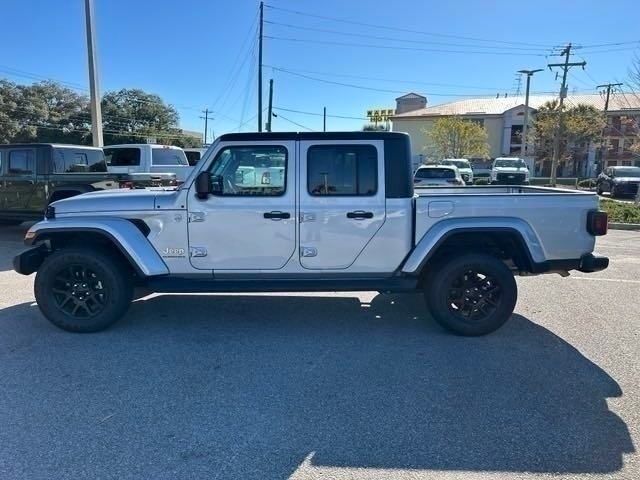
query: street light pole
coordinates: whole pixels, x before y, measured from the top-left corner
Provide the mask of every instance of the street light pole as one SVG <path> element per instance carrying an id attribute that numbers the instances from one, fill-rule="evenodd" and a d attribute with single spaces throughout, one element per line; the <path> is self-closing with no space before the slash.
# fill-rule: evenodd
<path id="1" fill-rule="evenodd" d="M 538 72 L 543 71 L 543 69 L 538 69 L 534 70 L 521 70 L 517 73 L 527 74 L 526 84 L 525 103 L 524 117 L 523 122 L 522 139 L 521 156 L 526 160 L 527 150 L 527 134 L 529 119 L 529 104 L 530 84 L 531 78 L 534 74 Z"/>
<path id="2" fill-rule="evenodd" d="M 94 15 L 93 0 L 85 0 L 85 10 L 86 32 L 89 78 L 91 119 L 93 146 L 102 148 L 103 144 L 102 118 L 101 111 L 99 87 L 97 68 L 97 60 L 95 40 Z"/>

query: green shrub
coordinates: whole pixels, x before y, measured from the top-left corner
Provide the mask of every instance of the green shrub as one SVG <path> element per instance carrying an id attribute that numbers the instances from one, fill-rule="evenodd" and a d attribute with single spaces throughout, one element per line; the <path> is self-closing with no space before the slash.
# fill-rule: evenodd
<path id="1" fill-rule="evenodd" d="M 620 202 L 607 199 L 601 199 L 600 204 L 600 208 L 608 213 L 608 218 L 609 222 L 624 223 L 640 223 L 640 206 L 637 206 L 632 203 Z"/>
<path id="2" fill-rule="evenodd" d="M 592 189 L 596 187 L 596 180 L 594 179 L 586 179 L 578 182 L 578 186 L 579 188 Z"/>
<path id="3" fill-rule="evenodd" d="M 474 180 L 474 185 L 488 185 L 489 183 L 489 178 L 478 178 Z"/>

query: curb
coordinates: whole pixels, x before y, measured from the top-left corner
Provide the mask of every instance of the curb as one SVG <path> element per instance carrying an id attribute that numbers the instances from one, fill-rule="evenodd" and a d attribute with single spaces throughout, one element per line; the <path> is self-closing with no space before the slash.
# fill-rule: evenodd
<path id="1" fill-rule="evenodd" d="M 608 226 L 609 229 L 618 230 L 623 230 L 640 231 L 640 224 L 624 223 L 609 223 Z"/>

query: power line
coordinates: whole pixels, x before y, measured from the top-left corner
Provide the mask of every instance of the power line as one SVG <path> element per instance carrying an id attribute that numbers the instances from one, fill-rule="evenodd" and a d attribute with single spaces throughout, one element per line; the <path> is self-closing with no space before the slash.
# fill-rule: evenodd
<path id="1" fill-rule="evenodd" d="M 450 53 L 473 54 L 480 54 L 506 56 L 531 56 L 546 57 L 546 55 L 541 53 L 503 52 L 483 51 L 453 50 L 443 49 L 436 49 L 412 47 L 408 47 L 384 45 L 377 45 L 354 43 L 332 41 L 318 40 L 303 39 L 288 37 L 282 37 L 270 35 L 265 35 L 264 38 L 275 40 L 302 43 L 307 43 L 325 45 L 329 45 L 353 47 L 408 51 L 418 51 L 436 53 Z"/>
<path id="2" fill-rule="evenodd" d="M 316 116 L 324 116 L 324 113 L 304 111 L 293 109 L 281 107 L 275 107 L 274 105 L 273 109 L 275 110 L 295 113 Z M 335 115 L 327 114 L 326 117 L 345 119 L 362 120 L 369 120 L 365 117 L 361 117 L 342 115 Z"/>
<path id="3" fill-rule="evenodd" d="M 279 114 L 278 117 L 279 118 L 284 120 L 299 127 L 303 128 L 309 131 L 315 131 L 315 130 L 311 128 L 301 124 L 289 119 L 281 114 Z"/>
<path id="4" fill-rule="evenodd" d="M 367 23 L 322 15 L 312 14 L 291 9 L 264 4 L 266 7 L 272 10 L 276 10 L 312 18 L 317 18 L 334 22 L 338 22 L 357 25 L 379 29 L 383 29 L 432 36 L 447 38 L 451 38 L 474 41 L 486 42 L 510 45 L 521 45 L 547 48 L 551 48 L 553 45 L 547 45 L 516 41 L 508 41 L 488 39 L 447 34 L 415 30 L 404 28 L 385 25 Z"/>
<path id="5" fill-rule="evenodd" d="M 371 91 L 375 91 L 384 93 L 401 94 L 406 93 L 406 90 L 400 90 L 388 89 L 364 86 L 356 84 L 340 82 L 331 80 L 324 79 L 292 71 L 278 67 L 271 67 L 273 70 L 282 72 L 291 75 L 319 82 L 324 83 Z M 460 94 L 438 93 L 415 92 L 427 96 L 452 97 L 460 97 L 469 98 L 478 97 L 478 94 Z M 550 92 L 534 92 L 538 94 L 544 94 Z"/>
<path id="6" fill-rule="evenodd" d="M 533 51 L 545 51 L 549 48 L 533 47 L 520 47 L 484 45 L 465 44 L 424 40 L 419 40 L 405 39 L 394 37 L 383 36 L 366 34 L 336 30 L 311 27 L 304 25 L 296 25 L 285 23 L 265 20 L 264 23 L 289 28 L 306 31 L 312 31 L 324 33 L 328 33 L 363 38 L 367 38 L 379 40 L 400 42 L 417 44 L 436 45 L 455 47 L 466 47 L 490 49 L 524 50 Z"/>
<path id="7" fill-rule="evenodd" d="M 401 83 L 422 85 L 431 86 L 436 86 L 456 88 L 464 88 L 484 90 L 488 90 L 493 92 L 500 91 L 504 91 L 505 87 L 485 87 L 454 84 L 448 84 L 432 82 L 426 82 L 414 80 L 398 79 L 385 78 L 356 75 L 331 72 L 323 72 L 311 70 L 302 70 L 268 65 L 264 65 L 275 70 L 284 71 L 288 73 L 303 73 L 338 77 L 359 79 L 395 83 Z"/>

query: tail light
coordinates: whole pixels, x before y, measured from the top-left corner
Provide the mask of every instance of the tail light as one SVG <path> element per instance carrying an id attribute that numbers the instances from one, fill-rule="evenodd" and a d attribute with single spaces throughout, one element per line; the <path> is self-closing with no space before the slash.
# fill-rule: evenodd
<path id="1" fill-rule="evenodd" d="M 608 217 L 607 213 L 602 211 L 593 210 L 588 213 L 587 218 L 587 231 L 592 235 L 597 236 L 601 236 L 607 234 L 608 224 Z"/>
<path id="2" fill-rule="evenodd" d="M 123 181 L 119 182 L 119 187 L 125 189 L 133 189 L 134 187 L 134 185 L 132 181 Z"/>

